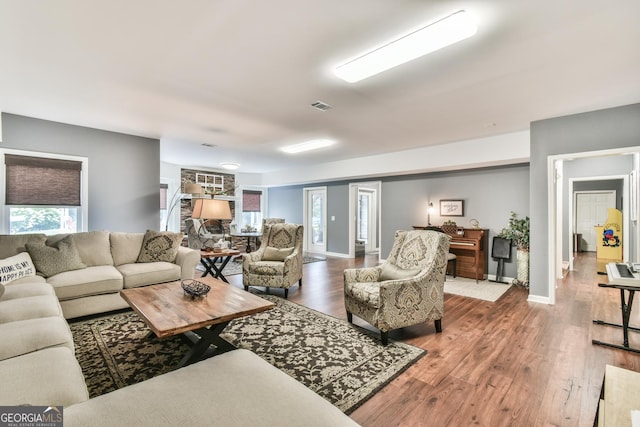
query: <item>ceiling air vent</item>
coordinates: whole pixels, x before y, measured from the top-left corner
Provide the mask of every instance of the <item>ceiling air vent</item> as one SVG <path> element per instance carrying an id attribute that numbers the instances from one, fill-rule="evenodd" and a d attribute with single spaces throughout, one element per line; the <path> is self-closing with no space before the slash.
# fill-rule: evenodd
<path id="1" fill-rule="evenodd" d="M 330 105 L 325 103 L 321 101 L 316 101 L 312 103 L 311 106 L 321 111 L 325 111 L 330 109 L 332 108 Z"/>

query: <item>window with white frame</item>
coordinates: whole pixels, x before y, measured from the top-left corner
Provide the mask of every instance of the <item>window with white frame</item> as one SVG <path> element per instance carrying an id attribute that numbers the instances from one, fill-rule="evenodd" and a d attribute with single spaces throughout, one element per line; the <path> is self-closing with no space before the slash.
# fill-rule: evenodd
<path id="1" fill-rule="evenodd" d="M 242 209 L 241 224 L 243 228 L 248 225 L 258 230 L 261 230 L 263 214 L 264 203 L 262 190 L 256 190 L 242 189 Z"/>
<path id="2" fill-rule="evenodd" d="M 224 176 L 214 174 L 196 173 L 195 178 L 196 183 L 201 185 L 204 190 L 206 194 L 219 194 L 224 192 Z"/>
<path id="3" fill-rule="evenodd" d="M 1 150 L 0 154 L 2 162 L 2 173 L 5 177 L 2 192 L 4 208 L 2 212 L 2 231 L 9 234 L 39 233 L 52 234 L 82 231 L 86 229 L 86 191 L 83 191 L 87 175 L 86 171 L 87 159 L 79 157 L 27 152 L 15 150 Z"/>

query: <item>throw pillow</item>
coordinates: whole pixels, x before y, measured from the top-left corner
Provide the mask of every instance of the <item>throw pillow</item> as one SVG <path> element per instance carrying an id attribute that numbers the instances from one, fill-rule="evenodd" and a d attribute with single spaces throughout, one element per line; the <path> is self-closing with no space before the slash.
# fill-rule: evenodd
<path id="1" fill-rule="evenodd" d="M 33 261 L 38 272 L 45 277 L 49 277 L 57 274 L 63 272 L 86 268 L 86 266 L 81 260 L 74 241 L 71 235 L 70 235 L 49 246 L 43 243 L 27 243 L 26 248 Z"/>
<path id="2" fill-rule="evenodd" d="M 415 276 L 420 273 L 421 269 L 401 269 L 391 264 L 387 263 L 382 266 L 382 268 L 379 279 L 380 281 L 391 280 L 398 280 L 410 278 Z"/>
<path id="3" fill-rule="evenodd" d="M 0 261 L 0 284 L 7 284 L 14 280 L 24 277 L 31 276 L 35 276 L 36 270 L 31 258 L 27 252 L 23 252 L 14 256 L 1 260 Z"/>
<path id="4" fill-rule="evenodd" d="M 264 261 L 280 261 L 280 262 L 284 261 L 287 257 L 293 253 L 295 247 L 285 248 L 278 248 L 267 246 L 263 254 L 262 259 Z"/>
<path id="5" fill-rule="evenodd" d="M 163 232 L 148 230 L 145 234 L 137 261 L 141 263 L 162 261 L 174 263 L 183 237 L 182 233 Z"/>

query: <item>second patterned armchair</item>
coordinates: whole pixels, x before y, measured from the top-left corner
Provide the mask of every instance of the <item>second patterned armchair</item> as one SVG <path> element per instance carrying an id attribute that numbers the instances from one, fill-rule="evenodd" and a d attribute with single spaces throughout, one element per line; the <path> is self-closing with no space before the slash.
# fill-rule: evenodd
<path id="1" fill-rule="evenodd" d="M 383 346 L 388 344 L 388 331 L 428 321 L 434 321 L 436 332 L 441 332 L 442 328 L 441 322 L 444 312 L 444 284 L 450 236 L 436 231 L 415 230 L 413 231 L 397 231 L 392 249 L 385 263 L 379 266 L 359 269 L 348 269 L 344 271 L 344 295 L 348 321 L 352 322 L 354 314 L 368 322 L 380 330 Z"/>
<path id="2" fill-rule="evenodd" d="M 302 287 L 303 245 L 303 226 L 298 224 L 278 223 L 264 226 L 261 245 L 258 250 L 243 255 L 243 284 L 246 291 L 251 286 L 259 286 L 266 287 L 268 292 L 270 287 L 284 288 L 284 298 L 288 297 L 288 288 L 297 282 Z"/>

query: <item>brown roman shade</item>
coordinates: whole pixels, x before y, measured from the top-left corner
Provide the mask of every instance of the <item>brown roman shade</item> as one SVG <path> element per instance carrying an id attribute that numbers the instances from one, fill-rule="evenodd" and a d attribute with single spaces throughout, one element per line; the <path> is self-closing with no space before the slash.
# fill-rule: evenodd
<path id="1" fill-rule="evenodd" d="M 81 176 L 82 162 L 65 160 L 5 154 L 6 174 L 6 205 L 42 205 L 65 206 L 81 206 Z"/>
<path id="2" fill-rule="evenodd" d="M 261 212 L 261 205 L 260 201 L 262 193 L 261 191 L 243 190 L 242 196 L 243 198 L 242 208 L 243 212 Z"/>

